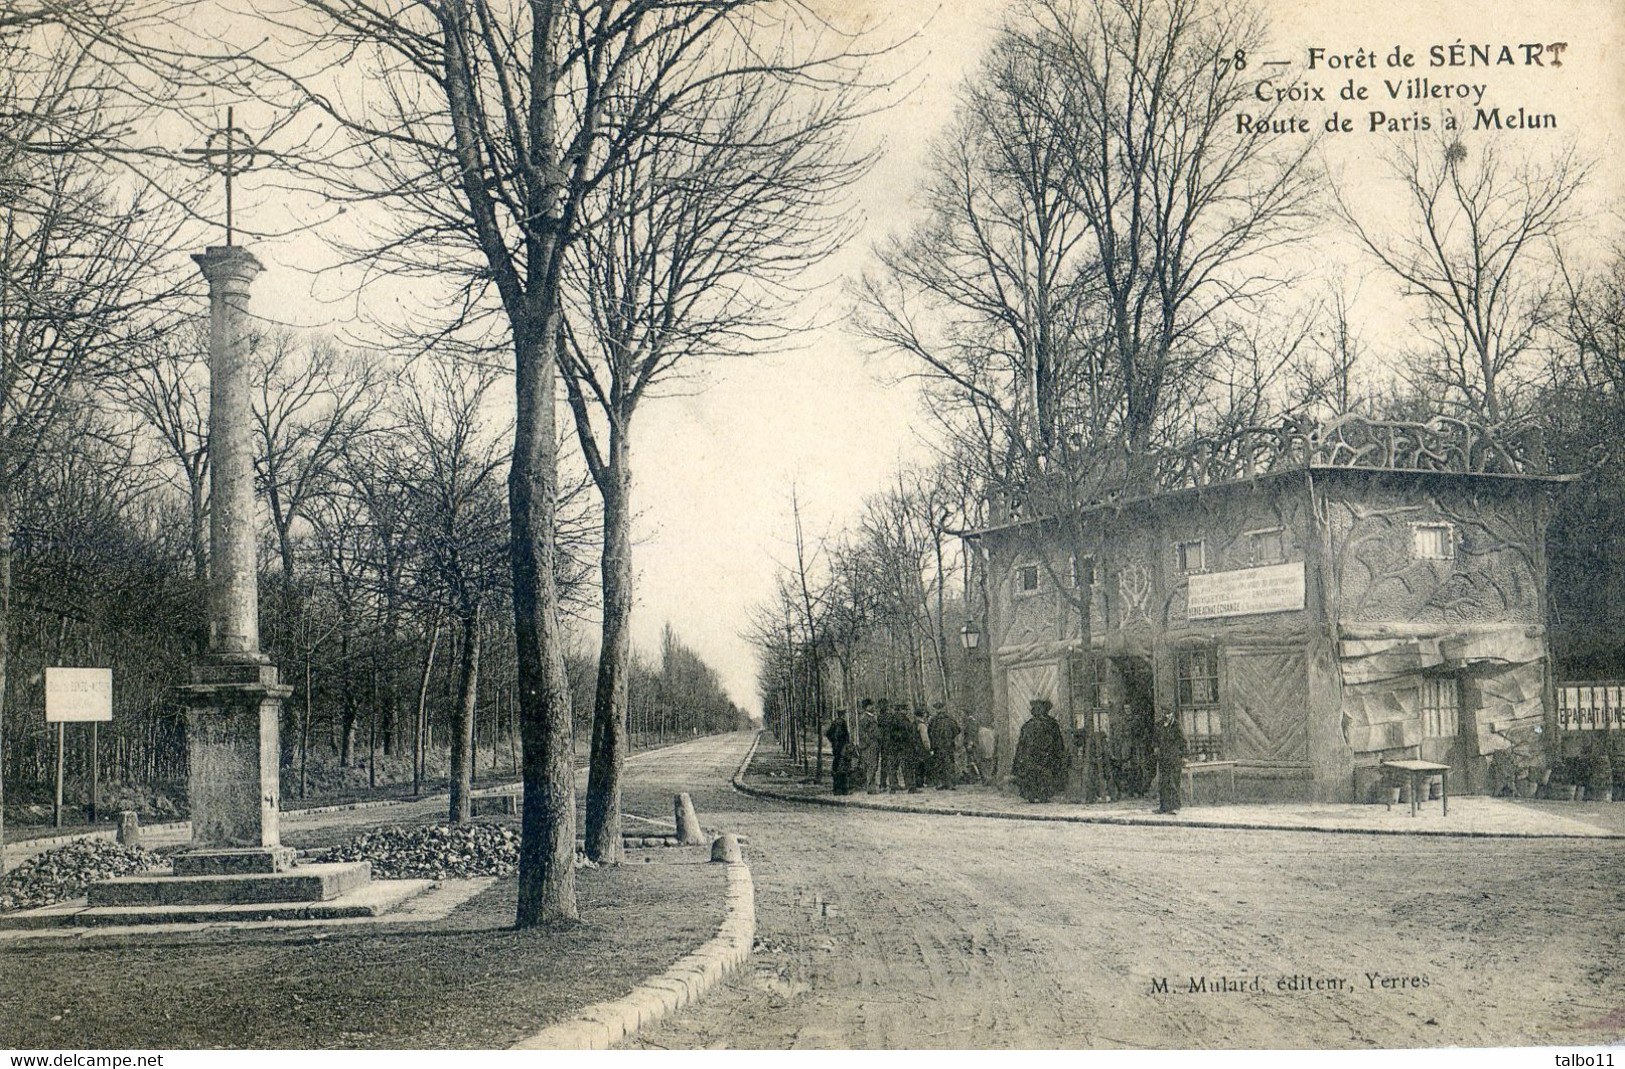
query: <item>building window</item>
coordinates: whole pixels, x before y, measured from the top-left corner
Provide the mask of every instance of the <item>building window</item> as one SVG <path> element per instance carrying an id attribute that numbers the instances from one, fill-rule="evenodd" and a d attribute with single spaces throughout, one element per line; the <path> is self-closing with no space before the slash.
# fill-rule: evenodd
<path id="1" fill-rule="evenodd" d="M 1284 529 L 1279 527 L 1249 532 L 1251 544 L 1251 560 L 1254 565 L 1265 565 L 1283 562 L 1286 558 L 1284 534 Z"/>
<path id="2" fill-rule="evenodd" d="M 1086 556 L 1081 558 L 1073 556 L 1070 562 L 1070 570 L 1069 577 L 1072 588 L 1078 588 L 1095 585 L 1095 563 L 1093 557 Z"/>
<path id="3" fill-rule="evenodd" d="M 1081 727 L 1102 735 L 1110 731 L 1110 709 L 1114 699 L 1111 685 L 1109 664 L 1106 659 L 1082 652 L 1073 652 L 1069 669 L 1069 680 L 1071 703 L 1076 727 Z"/>
<path id="4" fill-rule="evenodd" d="M 1459 686 L 1456 677 L 1432 677 L 1423 679 L 1421 686 L 1421 707 L 1424 736 L 1428 738 L 1455 738 L 1459 729 Z"/>
<path id="5" fill-rule="evenodd" d="M 1413 525 L 1413 544 L 1415 556 L 1419 559 L 1449 561 L 1455 557 L 1455 542 L 1453 525 L 1446 523 L 1423 523 Z"/>
<path id="6" fill-rule="evenodd" d="M 1021 594 L 1031 594 L 1040 590 L 1040 566 L 1036 563 L 1027 563 L 1018 566 L 1016 570 L 1016 593 Z"/>
<path id="7" fill-rule="evenodd" d="M 1212 646 L 1177 650 L 1177 703 L 1181 729 L 1185 737 L 1188 756 L 1196 760 L 1215 760 L 1222 756 L 1222 726 L 1220 709 L 1217 649 Z"/>
<path id="8" fill-rule="evenodd" d="M 1175 543 L 1175 553 L 1176 567 L 1180 573 L 1188 575 L 1206 571 L 1205 550 L 1205 540 L 1198 540 Z"/>

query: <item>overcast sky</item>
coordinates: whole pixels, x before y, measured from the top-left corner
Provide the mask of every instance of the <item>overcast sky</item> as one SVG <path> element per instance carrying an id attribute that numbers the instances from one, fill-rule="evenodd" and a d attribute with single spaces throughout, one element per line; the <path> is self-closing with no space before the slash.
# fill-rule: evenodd
<path id="1" fill-rule="evenodd" d="M 796 485 L 809 537 L 834 533 L 855 518 L 865 495 L 883 488 L 900 464 L 928 455 L 917 395 L 895 362 L 865 355 L 863 344 L 843 329 L 845 298 L 835 283 L 816 294 L 824 326 L 803 336 L 799 347 L 770 358 L 715 364 L 690 394 L 663 398 L 641 411 L 634 465 L 639 593 L 634 630 L 640 645 L 651 652 L 666 621 L 720 671 L 735 701 L 757 710 L 755 653 L 744 636 L 751 607 L 770 596 L 775 567 L 791 556 L 790 493 Z M 1496 94 L 1560 111 L 1562 136 L 1573 134 L 1600 162 L 1592 195 L 1598 208 L 1622 192 L 1618 131 L 1625 125 L 1625 18 L 1617 0 L 1530 0 L 1517 4 L 1463 4 L 1453 0 L 1292 0 L 1274 5 L 1275 53 L 1298 71 L 1310 46 L 1324 46 L 1332 54 L 1405 45 L 1423 54 L 1431 44 L 1567 41 L 1562 70 L 1413 70 L 1405 73 L 1454 82 L 1495 81 Z M 1000 9 L 998 3 L 952 0 L 935 9 L 885 0 L 821 0 L 839 21 L 871 19 L 896 38 L 914 35 L 886 61 L 900 80 L 889 109 L 870 120 L 866 135 L 884 143 L 884 156 L 855 196 L 865 218 L 859 237 L 832 267 L 832 276 L 863 270 L 872 243 L 909 218 L 916 178 L 927 167 L 931 142 L 952 116 L 954 90 L 989 38 Z M 314 300 L 299 242 L 279 241 L 254 246 L 269 269 L 256 286 L 256 310 L 271 317 L 317 327 L 326 325 L 332 306 Z M 1361 313 L 1378 346 L 1406 331 L 1404 308 L 1377 283 L 1359 292 L 1374 307 Z M 1375 167 L 1382 142 L 1362 136 L 1334 145 L 1328 167 L 1358 181 Z M 1502 135 L 1515 145 L 1537 145 L 1544 134 Z M 1316 252 L 1322 271 L 1347 253 L 1326 255 L 1330 240 Z M 1380 206 L 1381 188 L 1365 182 L 1362 192 Z"/>

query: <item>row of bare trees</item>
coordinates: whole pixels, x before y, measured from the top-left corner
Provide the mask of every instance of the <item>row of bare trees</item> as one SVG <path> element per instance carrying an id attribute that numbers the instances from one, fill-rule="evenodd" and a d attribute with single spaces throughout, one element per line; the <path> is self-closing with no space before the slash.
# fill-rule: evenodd
<path id="1" fill-rule="evenodd" d="M 129 172 L 122 131 L 161 112 L 173 101 L 157 87 L 124 85 L 118 94 L 101 35 L 112 13 L 105 5 L 68 6 L 18 3 L 0 14 L 0 740 L 15 717 L 7 708 L 7 693 L 13 689 L 20 634 L 14 633 L 14 617 L 27 592 L 19 589 L 19 543 L 59 549 L 71 537 L 50 512 L 71 497 L 105 526 L 112 502 L 127 489 L 110 483 L 80 484 L 81 464 L 64 456 L 64 447 L 81 439 L 93 440 L 100 424 L 90 400 L 100 385 L 125 369 L 130 348 L 162 323 L 165 304 L 184 284 L 166 262 L 166 251 L 186 231 L 186 217 L 151 184 L 116 180 Z M 0 759 L 0 799 L 4 796 L 6 762 Z M 40 512 L 45 533 L 30 530 Z"/>
<path id="2" fill-rule="evenodd" d="M 257 469 L 266 501 L 262 572 L 268 650 L 296 690 L 285 706 L 283 761 L 290 800 L 408 781 L 415 792 L 449 777 L 452 820 L 468 820 L 473 779 L 481 770 L 517 774 L 519 751 L 513 636 L 505 618 L 507 548 L 505 422 L 492 416 L 493 370 L 431 357 L 394 372 L 318 337 L 273 332 L 251 339 Z M 15 802 L 47 792 L 54 752 L 42 718 L 42 669 L 51 664 L 99 664 L 115 668 L 117 718 L 100 741 L 114 791 L 135 805 L 178 802 L 185 776 L 184 745 L 173 690 L 207 640 L 197 626 L 208 570 L 207 525 L 207 413 L 198 406 L 203 340 L 190 322 L 152 343 L 147 362 L 86 392 L 84 404 L 58 418 L 19 501 L 15 586 L 12 709 L 4 750 Z M 668 632 L 659 664 L 629 668 L 643 740 L 733 729 L 741 719 L 710 669 Z M 594 610 L 590 562 L 598 531 L 586 479 L 577 479 L 564 502 L 560 586 L 568 610 L 586 619 Z M 566 657 L 571 681 L 591 680 L 596 659 L 579 649 Z"/>
<path id="3" fill-rule="evenodd" d="M 252 16 L 275 25 L 279 50 L 256 50 L 242 82 L 243 95 L 279 94 L 288 109 L 317 113 L 341 134 L 293 163 L 337 199 L 382 208 L 379 226 L 350 241 L 360 260 L 429 281 L 444 295 L 434 332 L 511 367 L 515 418 L 508 480 L 511 595 L 519 669 L 525 788 L 518 916 L 521 927 L 574 920 L 571 696 L 554 574 L 559 484 L 554 392 L 562 380 L 575 430 L 604 508 L 602 655 L 595 699 L 586 835 L 589 855 L 612 862 L 620 856 L 619 784 L 626 716 L 627 620 L 631 603 L 631 441 L 639 405 L 696 359 L 750 351 L 782 334 L 783 310 L 803 269 L 835 247 L 845 228 L 838 197 L 866 162 L 849 148 L 849 128 L 864 99 L 860 42 L 837 32 L 803 5 L 753 0 L 444 0 L 430 5 L 381 0 L 293 0 L 282 10 Z M 370 92 L 346 92 L 356 71 L 363 72 Z"/>
<path id="4" fill-rule="evenodd" d="M 884 698 L 922 708 L 937 701 L 973 711 L 983 707 L 985 682 L 960 647 L 962 631 L 985 616 L 985 595 L 976 558 L 964 551 L 958 534 L 986 515 L 980 489 L 965 466 L 945 462 L 900 473 L 893 485 L 868 497 L 856 522 L 844 533 L 813 539 L 803 528 L 799 498 L 791 496 L 791 554 L 778 570 L 775 597 L 757 607 L 751 634 L 762 658 L 758 684 L 765 722 L 787 753 L 821 772 L 819 740 L 823 726 L 836 709 L 855 711 L 861 698 Z"/>

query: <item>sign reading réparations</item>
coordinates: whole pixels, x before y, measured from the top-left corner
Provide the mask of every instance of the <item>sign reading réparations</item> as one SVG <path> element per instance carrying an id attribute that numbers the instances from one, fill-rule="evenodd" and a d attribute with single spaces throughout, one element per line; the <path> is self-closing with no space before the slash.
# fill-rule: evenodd
<path id="1" fill-rule="evenodd" d="M 1305 576 L 1303 562 L 1296 562 L 1214 573 L 1189 575 L 1187 616 L 1191 619 L 1214 618 L 1302 610 L 1305 605 Z"/>
<path id="2" fill-rule="evenodd" d="M 83 722 L 112 720 L 112 670 L 107 668 L 75 668 L 47 667 L 46 672 L 46 722 Z"/>

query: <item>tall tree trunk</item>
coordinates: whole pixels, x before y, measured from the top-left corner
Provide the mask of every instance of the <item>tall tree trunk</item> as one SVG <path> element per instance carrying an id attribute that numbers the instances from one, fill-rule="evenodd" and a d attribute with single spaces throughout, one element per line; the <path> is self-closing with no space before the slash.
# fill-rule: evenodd
<path id="1" fill-rule="evenodd" d="M 300 728 L 299 751 L 299 782 L 298 795 L 301 800 L 307 797 L 309 739 L 312 711 L 312 663 L 314 647 L 308 645 L 305 650 L 303 712 Z"/>
<path id="2" fill-rule="evenodd" d="M 381 748 L 384 756 L 394 756 L 398 751 L 400 690 L 397 657 L 397 645 L 399 633 L 399 615 L 393 591 L 387 597 L 383 632 L 382 701 Z"/>
<path id="3" fill-rule="evenodd" d="M 564 657 L 564 637 L 557 612 L 556 553 L 557 464 L 554 401 L 555 371 L 553 345 L 561 324 L 556 298 L 549 294 L 550 306 L 515 322 L 516 370 L 516 413 L 515 446 L 509 481 L 513 600 L 523 756 L 523 810 L 516 925 L 522 929 L 578 920 L 574 892 L 575 803 L 572 704 Z M 538 54 L 532 66 L 541 66 L 544 60 Z"/>
<path id="4" fill-rule="evenodd" d="M 502 300 L 514 344 L 515 426 L 508 485 L 512 587 L 523 754 L 523 807 L 516 926 L 524 929 L 578 920 L 574 889 L 575 804 L 572 702 L 566 670 L 556 588 L 558 471 L 554 398 L 557 349 L 563 327 L 560 296 L 567 223 L 568 178 L 573 162 L 564 156 L 555 109 L 565 80 L 567 13 L 563 0 L 534 0 L 530 5 L 528 100 L 523 122 L 529 138 L 527 167 L 535 180 L 527 192 L 522 270 L 506 241 L 483 171 L 479 75 L 470 66 L 470 56 L 481 50 L 467 2 L 437 5 L 443 28 L 441 64 L 458 175 L 476 234 Z"/>
<path id="5" fill-rule="evenodd" d="M 515 688 L 510 688 L 508 695 L 508 717 L 507 721 L 510 750 L 510 769 L 512 774 L 517 775 L 520 771 L 519 757 L 520 753 L 520 747 L 518 733 L 518 718 L 517 697 Z"/>
<path id="6" fill-rule="evenodd" d="M 473 752 L 479 667 L 481 650 L 480 615 L 477 607 L 465 606 L 462 611 L 462 639 L 457 704 L 457 725 L 452 733 L 451 776 L 449 819 L 455 823 L 467 823 L 471 818 L 471 795 L 473 783 Z"/>
<path id="7" fill-rule="evenodd" d="M 630 620 L 633 597 L 633 572 L 631 554 L 630 474 L 625 430 L 612 429 L 609 466 L 601 485 L 604 530 L 601 560 L 602 598 L 601 643 L 595 697 L 589 777 L 586 804 L 585 848 L 588 858 L 601 863 L 618 863 L 624 858 L 621 831 L 621 780 L 626 752 L 628 680 L 630 661 Z"/>
<path id="8" fill-rule="evenodd" d="M 379 756 L 379 718 L 378 701 L 379 697 L 378 678 L 378 655 L 375 648 L 373 659 L 370 712 L 369 749 L 368 767 L 369 777 L 369 788 L 375 789 L 377 785 L 377 767 Z"/>
<path id="9" fill-rule="evenodd" d="M 414 728 L 413 775 L 413 795 L 417 797 L 421 792 L 427 757 L 427 700 L 434 660 L 440 637 L 441 622 L 438 612 L 432 626 L 428 645 L 425 652 L 420 678 Z"/>
<path id="10" fill-rule="evenodd" d="M 814 776 L 814 783 L 821 783 L 824 767 L 824 706 L 822 664 L 814 646 L 809 648 L 809 671 L 812 680 L 811 695 L 813 706 L 813 729 L 815 737 L 816 757 Z"/>
<path id="11" fill-rule="evenodd" d="M 348 670 L 351 646 L 350 625 L 346 622 L 341 636 L 340 663 L 347 667 L 341 675 L 343 690 L 340 728 L 340 764 L 343 769 L 353 766 L 359 719 L 359 714 L 354 673 Z"/>
<path id="12" fill-rule="evenodd" d="M 13 538 L 13 496 L 10 487 L 0 485 L 0 851 L 5 843 L 4 807 L 5 707 L 7 693 L 10 644 Z"/>
<path id="13" fill-rule="evenodd" d="M 188 484 L 190 503 L 190 538 L 195 580 L 201 585 L 206 584 L 209 577 L 209 551 L 208 536 L 209 524 L 206 500 L 208 474 L 199 464 L 196 470 L 188 469 Z"/>

